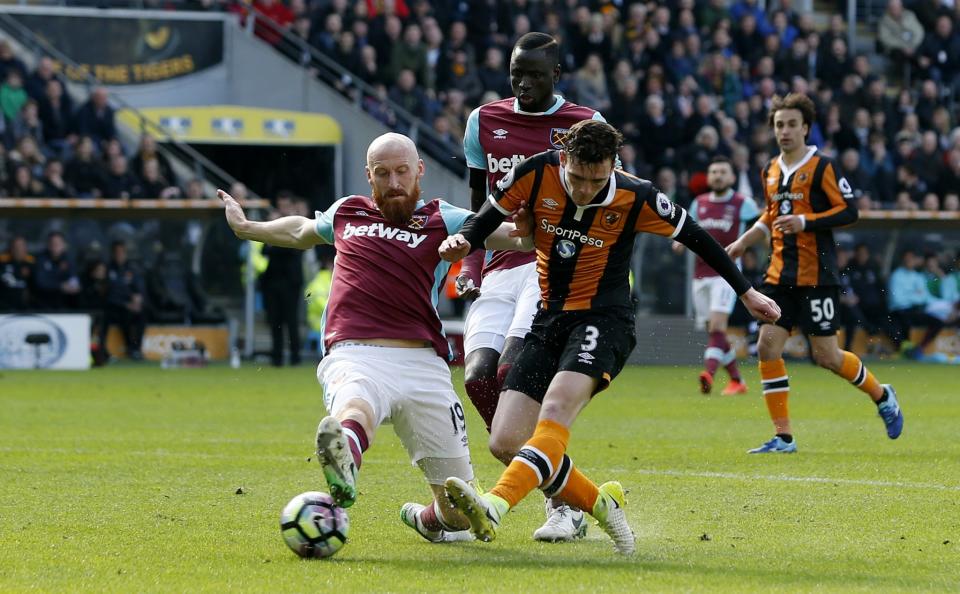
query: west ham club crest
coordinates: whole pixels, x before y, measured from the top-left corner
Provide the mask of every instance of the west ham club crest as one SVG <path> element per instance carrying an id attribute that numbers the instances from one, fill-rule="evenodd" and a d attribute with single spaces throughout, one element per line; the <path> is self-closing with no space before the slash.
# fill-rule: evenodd
<path id="1" fill-rule="evenodd" d="M 550 133 L 550 142 L 553 147 L 557 149 L 563 149 L 564 147 L 566 135 L 569 132 L 569 128 L 551 128 Z"/>
<path id="2" fill-rule="evenodd" d="M 412 215 L 410 220 L 408 223 L 408 227 L 411 229 L 418 230 L 423 229 L 428 219 L 428 215 Z"/>

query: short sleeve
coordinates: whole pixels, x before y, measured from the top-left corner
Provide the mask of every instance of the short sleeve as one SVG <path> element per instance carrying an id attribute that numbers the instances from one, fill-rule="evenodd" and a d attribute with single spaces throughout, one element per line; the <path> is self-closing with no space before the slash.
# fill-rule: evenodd
<path id="1" fill-rule="evenodd" d="M 479 128 L 479 114 L 480 108 L 478 107 L 472 111 L 467 121 L 464 134 L 463 145 L 468 167 L 474 169 L 478 169 L 486 171 L 486 166 L 484 154 L 480 141 Z"/>
<path id="2" fill-rule="evenodd" d="M 474 213 L 471 211 L 455 206 L 445 201 L 441 200 L 439 203 L 441 217 L 445 223 L 448 235 L 451 235 L 459 232 L 465 223 Z"/>
<path id="3" fill-rule="evenodd" d="M 502 179 L 497 182 L 489 199 L 493 205 L 504 215 L 508 215 L 514 213 L 529 200 L 536 176 L 537 164 L 535 160 L 529 158 L 522 161 L 512 168 Z"/>
<path id="4" fill-rule="evenodd" d="M 334 244 L 334 217 L 339 207 L 350 197 L 343 197 L 335 202 L 325 211 L 315 211 L 315 229 L 318 236 L 327 244 Z"/>
<path id="5" fill-rule="evenodd" d="M 759 218 L 761 213 L 755 201 L 750 198 L 744 198 L 744 199 L 741 205 L 740 214 L 740 220 L 744 223 Z"/>
<path id="6" fill-rule="evenodd" d="M 645 232 L 672 238 L 676 237 L 682 228 L 687 218 L 687 211 L 672 201 L 666 194 L 651 186 L 648 191 L 645 199 L 645 203 L 637 219 L 635 230 L 639 232 Z"/>

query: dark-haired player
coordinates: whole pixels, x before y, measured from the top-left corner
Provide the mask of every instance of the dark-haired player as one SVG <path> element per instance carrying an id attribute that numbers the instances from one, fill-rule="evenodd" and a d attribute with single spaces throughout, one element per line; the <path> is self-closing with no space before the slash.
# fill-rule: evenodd
<path id="1" fill-rule="evenodd" d="M 854 223 L 858 217 L 852 189 L 846 179 L 839 175 L 833 162 L 805 142 L 815 118 L 813 101 L 803 94 L 789 94 L 785 98 L 775 97 L 770 109 L 769 124 L 773 129 L 781 154 L 771 160 L 761 173 L 765 204 L 763 213 L 755 225 L 726 249 L 732 257 L 740 257 L 748 247 L 768 237 L 771 244 L 771 255 L 762 290 L 781 307 L 783 315 L 777 322 L 761 325 L 758 343 L 759 365 L 765 401 L 776 432 L 774 437 L 748 453 L 791 453 L 797 451 L 788 412 L 789 381 L 782 353 L 791 331 L 797 324 L 809 338 L 813 357 L 817 364 L 839 375 L 870 396 L 884 422 L 889 439 L 896 439 L 902 431 L 903 417 L 893 387 L 879 383 L 856 355 L 839 348 L 836 334 L 839 305 L 839 274 L 832 228 Z"/>
<path id="2" fill-rule="evenodd" d="M 691 248 L 733 285 L 751 314 L 773 322 L 779 314 L 776 303 L 754 290 L 721 246 L 651 183 L 613 168 L 623 136 L 607 123 L 589 120 L 573 125 L 564 140 L 564 149 L 544 152 L 523 161 L 506 176 L 481 211 L 441 245 L 440 254 L 453 262 L 481 245 L 509 214 L 522 208 L 531 212 L 541 295 L 540 306 L 517 361 L 507 377 L 493 423 L 491 443 L 504 443 L 517 452 L 494 488 L 481 496 L 463 479 L 451 476 L 445 484 L 449 498 L 470 520 L 472 532 L 481 540 L 491 540 L 506 513 L 536 488 L 589 512 L 613 540 L 616 550 L 627 555 L 635 550 L 634 536 L 625 516 L 623 487 L 613 480 L 598 487 L 576 468 L 566 453 L 570 427 L 586 404 L 620 372 L 636 342 L 635 323 L 628 282 L 630 257 L 637 232 L 646 232 L 671 237 Z"/>
<path id="3" fill-rule="evenodd" d="M 477 108 L 470 115 L 465 132 L 464 147 L 470 171 L 471 207 L 478 211 L 501 179 L 524 158 L 551 149 L 560 148 L 560 141 L 572 124 L 585 119 L 604 119 L 595 110 L 572 103 L 555 94 L 555 86 L 560 74 L 558 43 L 551 35 L 532 31 L 520 37 L 512 51 L 509 69 L 513 97 L 491 102 Z M 484 251 L 478 251 L 466 260 L 457 281 L 458 290 L 466 297 L 479 296 L 469 309 L 465 323 L 465 391 L 490 430 L 504 379 L 515 361 L 524 337 L 530 329 L 537 306 L 539 292 L 534 254 L 508 251 L 493 251 L 484 263 Z M 547 499 L 547 520 L 534 534 L 534 539 L 548 541 L 568 541 L 584 536 L 587 528 L 582 511 L 570 508 L 561 502 Z M 498 453 L 506 465 L 516 452 L 505 452 L 494 444 L 493 451 Z"/>
<path id="4" fill-rule="evenodd" d="M 695 262 L 692 287 L 692 294 L 697 326 L 702 328 L 705 323 L 708 334 L 708 345 L 704 353 L 704 369 L 699 376 L 701 393 L 707 394 L 711 392 L 715 373 L 722 364 L 730 376 L 730 382 L 723 390 L 722 395 L 744 394 L 748 391 L 738 368 L 735 349 L 730 345 L 726 335 L 729 318 L 736 303 L 736 295 L 730 286 L 698 256 Z M 711 191 L 697 197 L 690 206 L 689 215 L 721 245 L 728 245 L 743 233 L 748 223 L 757 219 L 759 212 L 756 202 L 732 190 L 736 179 L 734 166 L 728 158 L 720 156 L 713 159 L 707 170 L 707 182 Z M 673 243 L 674 252 L 682 253 L 685 247 L 677 241 Z"/>

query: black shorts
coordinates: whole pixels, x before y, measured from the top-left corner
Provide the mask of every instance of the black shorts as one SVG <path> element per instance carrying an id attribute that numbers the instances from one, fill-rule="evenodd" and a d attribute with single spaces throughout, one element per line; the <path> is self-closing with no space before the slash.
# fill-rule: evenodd
<path id="1" fill-rule="evenodd" d="M 760 288 L 760 292 L 774 300 L 781 309 L 781 317 L 775 324 L 789 331 L 798 325 L 804 334 L 814 336 L 831 336 L 836 334 L 840 321 L 839 286 L 782 286 L 764 283 Z"/>
<path id="2" fill-rule="evenodd" d="M 534 318 L 530 332 L 525 336 L 521 352 L 505 380 L 504 389 L 519 391 L 541 403 L 553 377 L 559 371 L 571 371 L 584 374 L 600 380 L 595 393 L 605 389 L 613 378 L 621 371 L 636 344 L 635 318 L 630 308 L 605 308 L 595 310 L 561 311 L 539 310 Z"/>

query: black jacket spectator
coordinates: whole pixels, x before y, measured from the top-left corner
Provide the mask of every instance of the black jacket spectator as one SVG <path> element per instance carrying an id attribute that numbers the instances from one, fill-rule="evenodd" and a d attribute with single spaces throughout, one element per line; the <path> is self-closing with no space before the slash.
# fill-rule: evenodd
<path id="1" fill-rule="evenodd" d="M 76 128 L 79 135 L 91 136 L 97 144 L 116 138 L 116 131 L 113 108 L 108 104 L 108 99 L 106 90 L 102 88 L 95 88 L 91 94 L 90 99 L 79 108 L 76 114 Z"/>
<path id="2" fill-rule="evenodd" d="M 35 295 L 34 304 L 37 309 L 55 311 L 75 306 L 77 302 L 77 297 L 81 289 L 74 265 L 66 250 L 66 245 L 63 235 L 58 232 L 53 232 L 48 236 L 47 245 L 47 250 L 37 258 L 35 269 Z"/>
<path id="3" fill-rule="evenodd" d="M 27 246 L 25 238 L 21 236 L 15 236 L 10 243 L 10 250 L 0 255 L 0 312 L 7 311 L 21 311 L 29 308 L 30 291 L 33 283 L 35 260 L 27 251 Z"/>
<path id="4" fill-rule="evenodd" d="M 68 95 L 64 94 L 63 87 L 58 80 L 52 80 L 47 83 L 44 96 L 38 100 L 40 120 L 43 124 L 44 136 L 48 143 L 55 143 L 64 141 L 74 130 L 74 123 L 72 105 Z"/>
<path id="5" fill-rule="evenodd" d="M 141 190 L 139 178 L 129 171 L 125 157 L 121 155 L 114 155 L 111 159 L 109 169 L 105 177 L 104 186 L 104 197 L 109 198 L 132 198 L 140 194 Z"/>
<path id="6" fill-rule="evenodd" d="M 75 156 L 66 164 L 65 177 L 68 184 L 77 192 L 80 197 L 99 197 L 103 195 L 105 184 L 105 173 L 99 161 L 94 156 L 94 146 L 91 137 L 84 137 L 79 141 Z"/>

